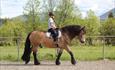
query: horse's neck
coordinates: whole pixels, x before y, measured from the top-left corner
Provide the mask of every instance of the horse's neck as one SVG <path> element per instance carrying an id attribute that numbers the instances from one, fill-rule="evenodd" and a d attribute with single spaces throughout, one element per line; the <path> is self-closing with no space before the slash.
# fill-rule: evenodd
<path id="1" fill-rule="evenodd" d="M 71 34 L 69 33 L 65 33 L 63 34 L 66 41 L 71 42 L 75 36 L 71 36 Z"/>
<path id="2" fill-rule="evenodd" d="M 69 36 L 70 40 L 73 40 L 76 36 L 76 34 L 71 32 L 68 32 L 68 38 Z"/>
<path id="3" fill-rule="evenodd" d="M 61 32 L 70 39 L 70 41 L 74 39 L 78 34 L 79 30 L 78 32 L 76 29 L 62 29 Z"/>

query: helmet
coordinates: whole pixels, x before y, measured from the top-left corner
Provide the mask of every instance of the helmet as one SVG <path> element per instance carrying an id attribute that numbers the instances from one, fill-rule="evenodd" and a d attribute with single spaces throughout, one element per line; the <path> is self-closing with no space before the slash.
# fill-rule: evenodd
<path id="1" fill-rule="evenodd" d="M 53 16 L 55 15 L 51 12 L 49 12 L 49 16 Z"/>

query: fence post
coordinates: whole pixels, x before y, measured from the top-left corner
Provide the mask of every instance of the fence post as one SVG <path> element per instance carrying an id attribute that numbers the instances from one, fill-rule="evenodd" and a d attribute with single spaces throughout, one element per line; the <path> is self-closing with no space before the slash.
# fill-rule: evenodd
<path id="1" fill-rule="evenodd" d="M 105 39 L 105 38 L 102 39 L 104 40 L 103 43 L 102 55 L 103 61 L 105 58 L 105 41 L 104 43 Z"/>
<path id="2" fill-rule="evenodd" d="M 18 53 L 17 54 L 17 61 L 19 61 L 19 41 L 18 37 L 16 41 L 17 49 Z"/>

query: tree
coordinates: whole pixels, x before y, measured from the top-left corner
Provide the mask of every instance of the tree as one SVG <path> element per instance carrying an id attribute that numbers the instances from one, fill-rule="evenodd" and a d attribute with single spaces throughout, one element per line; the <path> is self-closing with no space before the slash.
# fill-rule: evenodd
<path id="1" fill-rule="evenodd" d="M 38 27 L 39 19 L 39 11 L 40 7 L 39 9 L 40 1 L 38 0 L 28 0 L 24 8 L 24 14 L 28 16 L 27 18 L 28 18 L 27 24 L 28 23 L 32 24 L 32 30 L 36 29 L 36 24 Z"/>
<path id="2" fill-rule="evenodd" d="M 96 36 L 100 34 L 99 31 L 100 26 L 100 22 L 98 18 L 92 10 L 89 10 L 87 13 L 87 17 L 85 19 L 86 23 L 85 23 L 87 31 L 87 36 Z M 92 42 L 92 40 L 93 38 L 90 37 L 86 39 L 89 39 L 87 40 L 90 45 L 94 44 Z"/>
<path id="3" fill-rule="evenodd" d="M 61 26 L 65 25 L 66 23 L 66 25 L 74 22 L 75 19 L 76 21 L 76 17 L 81 16 L 81 14 L 78 7 L 76 5 L 75 7 L 74 0 L 41 0 L 43 1 L 42 10 L 42 15 L 46 18 L 43 20 L 48 20 L 48 12 L 53 12 L 55 16 L 56 25 L 60 27 Z"/>
<path id="4" fill-rule="evenodd" d="M 8 21 L 4 23 L 0 28 L 0 36 L 3 37 L 10 37 L 15 36 L 13 37 L 17 36 L 15 37 L 19 36 L 24 37 L 26 32 L 25 31 L 25 26 L 24 28 L 25 24 L 24 26 L 23 21 L 16 19 L 14 20 L 6 20 Z"/>
<path id="5" fill-rule="evenodd" d="M 48 12 L 53 12 L 54 13 L 57 6 L 59 0 L 42 0 L 41 4 L 41 8 L 40 6 L 41 10 L 40 14 L 42 15 L 41 19 L 43 23 L 47 23 L 48 17 Z"/>
<path id="6" fill-rule="evenodd" d="M 105 21 L 104 22 L 102 25 L 100 30 L 101 34 L 101 35 L 106 36 L 115 36 L 115 18 L 109 18 Z M 109 38 L 105 37 L 105 40 L 106 44 L 110 44 L 115 45 L 115 38 L 107 37 Z"/>
<path id="7" fill-rule="evenodd" d="M 108 18 L 113 18 L 113 13 L 111 11 L 108 16 Z"/>
<path id="8" fill-rule="evenodd" d="M 99 19 L 92 10 L 90 10 L 87 12 L 86 23 L 87 28 L 88 32 L 87 35 L 90 36 L 92 36 L 99 35 L 100 21 Z"/>
<path id="9" fill-rule="evenodd" d="M 4 22 L 5 23 L 0 26 L 0 37 L 8 37 L 8 38 L 2 38 L 1 41 L 4 41 L 4 43 L 2 43 L 2 45 L 6 44 L 6 45 L 11 45 L 14 44 L 14 42 L 17 42 L 17 40 L 20 40 L 21 41 L 26 36 L 26 28 L 25 28 L 24 22 L 18 19 L 7 20 L 7 22 Z M 1 46 L 1 43 L 0 43 Z M 8 40 L 6 41 L 6 40 Z M 13 37 L 13 38 L 12 38 Z M 5 40 L 5 41 L 4 40 Z"/>
<path id="10" fill-rule="evenodd" d="M 43 11 L 41 12 L 48 12 L 46 13 L 50 12 L 54 12 L 57 6 L 59 0 L 43 0 L 42 3 L 43 1 L 42 8 Z"/>
<path id="11" fill-rule="evenodd" d="M 75 7 L 74 0 L 59 0 L 59 4 L 57 8 L 56 7 L 56 11 L 57 15 L 56 13 L 58 21 L 57 22 L 59 26 L 61 26 L 65 25 L 65 22 L 67 25 L 66 21 L 74 18 L 75 13 L 74 10 Z"/>

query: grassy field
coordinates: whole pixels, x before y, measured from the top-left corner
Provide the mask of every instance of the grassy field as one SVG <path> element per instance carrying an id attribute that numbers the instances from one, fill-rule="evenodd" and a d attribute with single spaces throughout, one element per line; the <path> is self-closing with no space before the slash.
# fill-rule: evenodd
<path id="1" fill-rule="evenodd" d="M 77 60 L 82 60 L 82 61 L 86 60 L 84 61 L 89 60 L 99 60 L 103 59 L 103 51 L 102 53 L 103 46 L 88 46 L 90 47 L 86 46 L 82 46 L 84 47 L 80 46 L 82 47 L 72 46 L 71 48 L 74 55 Z M 5 45 L 4 47 L 0 47 L 0 61 L 4 60 L 13 61 L 17 61 L 18 54 L 17 47 L 15 46 L 8 46 L 6 47 Z M 43 48 L 41 48 L 37 51 L 39 51 L 38 54 L 38 58 L 41 60 L 55 60 L 56 57 L 55 52 L 56 54 L 55 49 Z M 115 46 L 105 46 L 105 58 L 108 59 L 115 60 Z M 64 51 L 61 57 L 61 60 L 70 60 L 70 55 L 65 51 Z M 20 58 L 21 58 L 23 51 L 23 50 L 22 46 L 19 50 L 20 53 L 19 54 L 19 60 L 21 60 Z M 31 54 L 31 60 L 33 60 L 33 56 Z"/>

